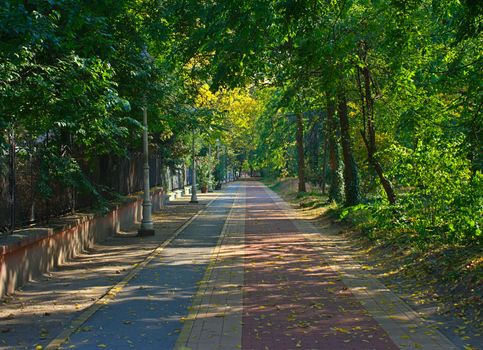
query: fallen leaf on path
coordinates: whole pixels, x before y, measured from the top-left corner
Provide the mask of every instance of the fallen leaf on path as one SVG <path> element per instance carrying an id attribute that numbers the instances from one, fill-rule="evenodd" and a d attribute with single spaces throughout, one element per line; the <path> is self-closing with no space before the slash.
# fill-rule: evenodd
<path id="1" fill-rule="evenodd" d="M 349 333 L 351 332 L 347 329 L 340 327 L 331 327 L 331 329 L 337 332 L 344 333 Z"/>

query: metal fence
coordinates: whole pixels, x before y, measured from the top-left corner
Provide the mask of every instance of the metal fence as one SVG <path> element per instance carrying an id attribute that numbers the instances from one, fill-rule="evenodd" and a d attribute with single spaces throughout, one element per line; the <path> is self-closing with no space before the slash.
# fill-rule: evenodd
<path id="1" fill-rule="evenodd" d="M 42 165 L 34 155 L 19 155 L 20 150 L 12 146 L 0 155 L 0 234 L 11 232 L 13 228 L 45 220 L 57 216 L 91 207 L 99 203 L 99 197 L 93 193 L 76 191 L 70 186 L 53 181 L 48 182 L 52 192 L 48 199 L 40 195 L 39 183 L 40 169 Z M 143 191 L 143 167 L 142 154 L 134 153 L 127 157 L 123 157 L 112 155 L 104 155 L 88 161 L 84 159 L 76 159 L 79 165 L 89 181 L 104 199 L 110 200 L 115 198 L 119 195 L 125 195 Z M 168 191 L 181 188 L 190 183 L 191 173 L 183 164 L 179 166 L 167 165 L 160 155 L 154 154 L 149 156 L 150 172 L 150 186 L 162 186 Z"/>

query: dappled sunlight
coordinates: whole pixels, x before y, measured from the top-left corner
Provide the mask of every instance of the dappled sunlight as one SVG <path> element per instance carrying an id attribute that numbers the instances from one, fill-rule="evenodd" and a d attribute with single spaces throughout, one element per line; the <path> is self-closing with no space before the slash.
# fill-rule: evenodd
<path id="1" fill-rule="evenodd" d="M 73 285 L 96 283 L 105 287 L 118 282 L 131 271 L 144 270 L 151 254 L 172 247 L 164 264 L 145 268 L 175 270 L 179 276 L 205 267 L 216 273 L 216 262 L 236 271 L 241 258 L 249 276 L 268 275 L 269 282 L 260 284 L 263 289 L 275 288 L 270 278 L 286 273 L 291 282 L 330 293 L 328 282 L 349 284 L 348 290 L 371 278 L 371 270 L 402 295 L 418 295 L 410 304 L 435 300 L 443 319 L 461 324 L 447 331 L 460 348 L 480 347 L 483 305 L 481 275 L 483 153 L 482 148 L 482 36 L 483 0 L 390 0 L 384 1 L 260 0 L 123 1 L 4 0 L 0 12 L 0 236 L 7 244 L 0 246 L 0 296 L 8 295 L 0 316 L 19 310 L 25 318 L 43 284 L 71 278 Z M 206 330 L 210 336 L 191 350 L 231 350 L 243 346 L 261 350 L 392 348 L 379 338 L 355 340 L 336 336 L 322 345 L 312 331 L 305 342 L 297 335 L 282 335 L 286 342 L 268 335 L 258 326 L 247 343 L 223 343 L 212 329 Z M 156 349 L 173 347 L 181 329 L 179 325 L 125 335 L 113 332 L 120 348 Z M 375 249 L 368 253 L 359 250 L 362 265 L 340 236 L 353 240 L 334 216 L 338 215 L 361 229 L 360 238 Z M 15 330 L 22 347 L 43 348 L 50 336 L 44 331 L 34 337 L 25 330 Z M 224 241 L 234 230 L 246 225 L 247 243 L 241 244 Z M 117 348 L 105 338 L 95 342 L 81 340 L 77 345 L 87 348 Z M 67 308 L 86 301 L 82 294 L 60 301 Z M 297 213 L 272 192 L 272 188 L 299 207 Z M 196 217 L 185 232 L 177 229 L 190 217 Z M 319 240 L 308 226 L 312 223 L 322 230 Z M 28 228 L 21 238 L 16 231 L 37 225 L 40 233 Z M 1 329 L 0 334 L 10 341 L 12 329 Z M 194 215 L 210 202 L 209 211 Z M 200 334 L 206 329 L 201 325 L 192 332 Z M 333 280 L 330 271 L 339 275 L 342 281 Z M 156 321 L 154 317 L 145 317 L 144 324 Z M 348 334 L 343 326 L 338 335 Z"/>
<path id="2" fill-rule="evenodd" d="M 202 213 L 188 226 L 165 248 L 150 259 L 123 288 L 110 290 L 108 302 L 101 309 L 91 317 L 86 325 L 93 328 L 90 334 L 76 333 L 71 336 L 69 345 L 79 346 L 88 348 L 94 346 L 99 342 L 106 344 L 117 344 L 122 347 L 127 343 L 134 344 L 140 348 L 149 348 L 149 341 L 162 337 L 167 348 L 172 348 L 183 324 L 183 320 L 192 301 L 197 289 L 201 287 L 200 281 L 207 267 L 223 226 L 224 220 L 231 206 L 233 195 L 221 197 Z M 141 334 L 141 337 L 125 339 L 119 334 L 119 329 L 123 329 L 130 334 Z M 103 322 L 106 318 L 111 321 L 107 324 Z"/>
<path id="3" fill-rule="evenodd" d="M 281 349 L 298 348 L 323 348 L 352 349 L 355 345 L 359 349 L 371 349 L 375 347 L 390 349 L 397 349 L 387 334 L 368 314 L 364 308 L 342 281 L 340 274 L 333 270 L 307 236 L 296 227 L 295 222 L 300 219 L 289 213 L 282 210 L 268 198 L 262 188 L 253 186 L 251 191 L 260 194 L 251 201 L 247 201 L 244 304 L 244 326 L 243 347 L 260 349 L 264 347 Z M 346 259 L 340 255 L 341 260 Z"/>
<path id="4" fill-rule="evenodd" d="M 168 350 L 181 345 L 191 348 L 221 344 L 220 349 L 349 349 L 397 349 L 400 344 L 416 347 L 424 337 L 438 335 L 429 328 L 416 332 L 416 328 L 424 327 L 384 286 L 371 278 L 370 269 L 354 262 L 352 250 L 346 249 L 340 235 L 320 234 L 304 220 L 286 208 L 283 202 L 276 200 L 260 185 L 250 185 L 248 196 L 226 196 L 214 202 L 213 207 L 201 214 L 167 246 L 154 255 L 125 283 L 118 284 L 100 299 L 110 286 L 120 281 L 141 259 L 159 243 L 160 236 L 130 243 L 126 237 L 116 237 L 83 252 L 73 260 L 66 263 L 59 270 L 44 278 L 55 291 L 56 304 L 48 316 L 40 314 L 52 300 L 51 291 L 42 286 L 44 282 L 34 283 L 11 300 L 12 306 L 22 310 L 8 319 L 8 302 L 0 326 L 21 327 L 38 309 L 42 327 L 46 327 L 49 316 L 57 329 L 68 323 L 97 300 L 98 310 L 72 334 L 65 346 L 88 349 L 97 347 L 126 348 L 149 348 L 154 341 L 161 341 Z M 78 280 L 71 279 L 73 273 Z"/>
<path id="5" fill-rule="evenodd" d="M 2 330 L 2 339 L 8 344 L 15 344 L 29 348 L 38 341 L 42 329 L 46 329 L 45 336 L 39 340 L 43 342 L 61 331 L 64 325 L 84 311 L 103 295 L 111 286 L 117 283 L 150 252 L 168 237 L 166 233 L 172 232 L 203 206 L 188 204 L 188 200 L 184 199 L 164 208 L 153 216 L 157 236 L 142 239 L 136 238 L 138 225 L 124 230 L 101 243 L 93 245 L 78 253 L 75 257 L 59 264 L 57 269 L 40 277 L 12 295 L 4 298 L 0 312 L 0 330 Z M 193 267 L 201 279 L 202 269 L 208 262 L 213 245 L 205 246 L 203 231 L 216 230 L 215 222 L 226 215 L 232 195 L 222 197 L 222 201 L 215 202 L 210 214 L 199 227 L 199 237 L 188 238 L 182 245 L 198 244 L 204 252 L 195 256 L 193 249 L 182 255 L 182 247 L 177 248 L 181 257 L 190 257 L 186 259 L 173 259 L 172 263 L 182 262 L 180 267 Z M 173 289 L 177 286 L 167 287 L 162 293 L 155 289 L 164 280 L 177 284 L 177 279 L 182 273 L 174 271 L 163 277 L 152 275 L 152 282 L 142 286 L 146 292 L 150 290 L 151 297 L 147 294 L 143 296 L 135 295 L 140 290 L 128 290 L 126 303 L 151 303 L 153 298 L 160 303 L 189 303 L 196 288 L 195 279 L 191 290 Z M 156 317 L 163 315 L 171 319 L 179 319 L 182 309 L 169 317 L 160 309 Z M 23 324 L 37 324 L 35 332 L 22 328 Z M 219 193 L 201 197 L 215 198 Z M 147 269 L 157 268 L 162 265 L 161 263 Z M 111 302 L 118 302 L 117 296 Z M 80 332 L 88 335 L 92 332 Z M 121 323 L 124 328 L 129 326 Z"/>

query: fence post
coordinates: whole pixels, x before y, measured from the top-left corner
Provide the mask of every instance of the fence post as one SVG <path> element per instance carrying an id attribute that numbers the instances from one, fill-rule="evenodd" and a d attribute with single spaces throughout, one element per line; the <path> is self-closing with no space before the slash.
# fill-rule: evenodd
<path id="1" fill-rule="evenodd" d="M 11 130 L 9 136 L 9 142 L 10 148 L 9 152 L 10 160 L 10 177 L 9 181 L 10 201 L 10 216 L 11 232 L 12 234 L 16 225 L 16 181 L 15 162 L 16 164 L 15 157 L 15 134 L 14 127 L 12 124 Z"/>
<path id="2" fill-rule="evenodd" d="M 30 137 L 29 142 L 29 154 L 30 176 L 30 193 L 31 191 L 30 198 L 31 201 L 30 206 L 30 217 L 29 221 L 34 222 L 36 218 L 35 217 L 35 205 L 36 193 L 34 177 L 34 166 L 33 143 L 32 139 Z"/>

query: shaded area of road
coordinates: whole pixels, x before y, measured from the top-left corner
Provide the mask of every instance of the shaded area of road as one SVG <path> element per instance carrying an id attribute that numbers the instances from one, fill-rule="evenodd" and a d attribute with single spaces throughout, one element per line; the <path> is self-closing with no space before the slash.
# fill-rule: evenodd
<path id="1" fill-rule="evenodd" d="M 348 255 L 339 235 L 327 228 L 317 228 L 299 216 L 290 206 L 274 193 L 258 182 L 239 182 L 230 185 L 224 193 L 191 222 L 165 247 L 156 251 L 135 269 L 137 273 L 123 285 L 112 290 L 108 299 L 100 299 L 91 315 L 76 328 L 62 348 L 99 349 L 173 349 L 187 347 L 193 350 L 258 349 L 389 349 L 457 349 L 454 345 L 437 331 L 429 328 L 421 318 L 388 289 L 375 279 Z"/>
<path id="2" fill-rule="evenodd" d="M 193 297 L 198 287 L 197 282 L 202 278 L 212 252 L 216 245 L 232 203 L 238 186 L 234 185 L 229 187 L 227 192 L 214 201 L 209 208 L 199 216 L 189 225 L 155 258 L 130 281 L 127 286 L 117 293 L 113 301 L 104 306 L 84 323 L 70 338 L 65 348 L 73 346 L 78 349 L 106 348 L 115 349 L 125 349 L 134 348 L 138 349 L 159 348 L 168 349 L 173 347 L 183 324 L 183 316 L 186 316 Z"/>
<path id="3" fill-rule="evenodd" d="M 307 241 L 289 217 L 274 202 L 263 187 L 256 183 L 247 187 L 247 211 L 246 232 L 244 308 L 242 345 L 244 349 L 299 349 L 397 349 L 387 334 L 354 297 L 341 280 L 340 276 L 332 270 L 322 258 L 311 242 Z"/>
<path id="4" fill-rule="evenodd" d="M 219 193 L 199 194 L 200 204 L 189 204 L 189 196 L 174 200 L 153 215 L 156 235 L 151 237 L 135 237 L 138 226 L 134 226 L 130 229 L 95 245 L 56 269 L 30 282 L 12 295 L 7 296 L 0 300 L 0 349 L 32 349 L 38 344 L 44 347 L 66 327 L 112 287 L 124 278 L 136 264 L 140 262 L 158 246 L 170 238 L 178 228 L 220 194 Z"/>

